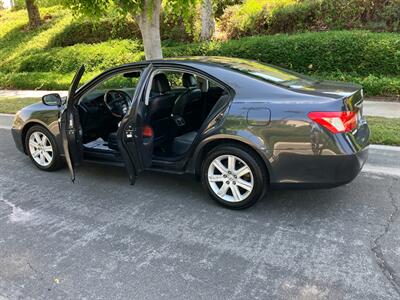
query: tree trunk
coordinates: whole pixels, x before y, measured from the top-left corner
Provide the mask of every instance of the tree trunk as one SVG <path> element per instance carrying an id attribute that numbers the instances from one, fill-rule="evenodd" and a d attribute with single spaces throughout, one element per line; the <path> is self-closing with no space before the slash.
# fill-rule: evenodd
<path id="1" fill-rule="evenodd" d="M 39 27 L 41 24 L 41 22 L 39 10 L 35 2 L 35 0 L 26 0 L 26 7 L 28 12 L 29 22 L 29 28 L 32 29 Z"/>
<path id="2" fill-rule="evenodd" d="M 214 33 L 215 27 L 215 22 L 213 12 L 213 5 L 212 0 L 202 0 L 201 13 L 201 19 L 202 25 L 200 39 L 204 41 L 210 41 Z"/>
<path id="3" fill-rule="evenodd" d="M 161 46 L 160 27 L 160 20 L 161 0 L 145 0 L 144 7 L 140 14 L 136 16 L 136 20 L 139 26 L 141 32 L 146 60 L 160 59 L 163 58 Z M 149 14 L 149 10 L 151 10 L 151 14 Z"/>

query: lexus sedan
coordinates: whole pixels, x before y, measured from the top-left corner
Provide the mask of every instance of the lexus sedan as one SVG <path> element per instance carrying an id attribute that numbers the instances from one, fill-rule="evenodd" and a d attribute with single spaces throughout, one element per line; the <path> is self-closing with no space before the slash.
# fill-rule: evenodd
<path id="1" fill-rule="evenodd" d="M 180 174 L 189 173 L 200 179 L 205 189 L 212 198 L 230 208 L 239 209 L 251 206 L 270 188 L 327 188 L 349 183 L 358 175 L 367 158 L 370 131 L 363 115 L 363 91 L 361 86 L 329 81 L 320 81 L 280 68 L 254 61 L 222 57 L 190 57 L 164 60 L 147 61 L 123 65 L 108 70 L 81 86 L 80 81 L 85 69 L 81 67 L 75 75 L 66 98 L 62 98 L 57 93 L 43 96 L 42 102 L 24 108 L 16 114 L 12 132 L 17 148 L 29 157 L 40 170 L 53 171 L 67 164 L 73 182 L 75 178 L 75 169 L 83 161 L 102 162 L 105 169 L 109 165 L 125 166 L 131 185 L 145 169 Z"/>

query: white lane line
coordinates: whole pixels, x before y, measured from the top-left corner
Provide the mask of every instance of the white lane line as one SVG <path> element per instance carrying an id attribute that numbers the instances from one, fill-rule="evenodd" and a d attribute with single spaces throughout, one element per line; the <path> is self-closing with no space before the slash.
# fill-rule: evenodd
<path id="1" fill-rule="evenodd" d="M 11 126 L 6 126 L 0 125 L 0 129 L 5 129 L 10 130 L 11 128 Z"/>
<path id="2" fill-rule="evenodd" d="M 364 166 L 362 170 L 363 173 L 370 173 L 383 175 L 387 175 L 391 176 L 400 177 L 400 168 L 394 168 L 369 165 L 368 164 Z"/>

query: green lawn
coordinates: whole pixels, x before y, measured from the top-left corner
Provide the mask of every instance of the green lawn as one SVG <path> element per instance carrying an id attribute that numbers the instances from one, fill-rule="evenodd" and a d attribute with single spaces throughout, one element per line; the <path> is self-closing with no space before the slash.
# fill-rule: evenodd
<path id="1" fill-rule="evenodd" d="M 42 101 L 41 100 L 40 98 L 26 98 L 6 97 L 0 97 L 0 113 L 6 113 L 13 114 L 22 108 L 28 105 L 38 102 Z"/>
<path id="2" fill-rule="evenodd" d="M 371 138 L 371 143 L 376 144 L 393 145 L 400 146 L 400 119 L 396 118 L 390 118 L 392 119 L 387 118 L 377 117 L 366 117 L 371 130 L 372 135 Z"/>
<path id="3" fill-rule="evenodd" d="M 400 146 L 400 119 L 375 117 L 367 117 L 368 122 L 372 132 L 371 139 L 371 143 L 376 144 L 393 145 Z M 4 97 L 0 97 L 0 113 L 8 113 L 12 114 L 16 112 L 25 106 L 41 101 L 41 98 L 26 98 Z"/>

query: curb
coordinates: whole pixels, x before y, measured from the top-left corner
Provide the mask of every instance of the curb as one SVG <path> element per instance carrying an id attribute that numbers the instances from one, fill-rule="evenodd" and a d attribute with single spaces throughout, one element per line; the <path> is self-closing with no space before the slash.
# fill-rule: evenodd
<path id="1" fill-rule="evenodd" d="M 395 146 L 383 145 L 375 144 L 371 144 L 370 147 L 370 149 L 378 150 L 382 150 L 395 151 L 400 152 L 400 146 Z"/>

